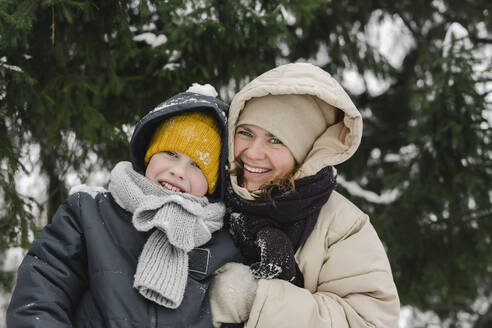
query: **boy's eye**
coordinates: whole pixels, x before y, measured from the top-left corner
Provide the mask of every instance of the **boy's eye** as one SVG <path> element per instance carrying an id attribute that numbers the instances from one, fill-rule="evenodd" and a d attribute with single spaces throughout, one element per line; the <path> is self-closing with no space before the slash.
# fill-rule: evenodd
<path id="1" fill-rule="evenodd" d="M 192 166 L 201 170 L 201 169 L 197 163 L 196 162 L 192 162 L 191 166 L 192 164 Z"/>
<path id="2" fill-rule="evenodd" d="M 165 151 L 163 152 L 172 157 L 177 157 L 177 153 L 173 151 Z"/>

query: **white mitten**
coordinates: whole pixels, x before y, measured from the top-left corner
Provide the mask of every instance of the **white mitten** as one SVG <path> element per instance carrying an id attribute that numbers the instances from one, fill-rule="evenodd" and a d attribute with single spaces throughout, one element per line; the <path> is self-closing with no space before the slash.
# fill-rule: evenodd
<path id="1" fill-rule="evenodd" d="M 253 276 L 249 267 L 243 264 L 230 262 L 224 265 L 215 272 L 209 287 L 210 293 L 210 302 L 214 327 L 220 327 L 222 323 L 241 323 L 248 320 L 251 309 L 256 293 L 257 285 L 257 281 Z"/>

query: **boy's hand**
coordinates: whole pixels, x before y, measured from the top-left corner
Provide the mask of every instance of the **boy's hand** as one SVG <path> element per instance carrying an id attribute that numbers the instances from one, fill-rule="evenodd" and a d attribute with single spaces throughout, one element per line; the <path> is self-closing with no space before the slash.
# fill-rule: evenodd
<path id="1" fill-rule="evenodd" d="M 224 323 L 241 323 L 248 320 L 252 305 L 256 294 L 257 282 L 254 278 L 248 266 L 238 263 L 231 262 L 224 265 L 215 272 L 209 288 L 210 292 L 210 300 L 213 322 L 214 327 L 219 327 Z"/>

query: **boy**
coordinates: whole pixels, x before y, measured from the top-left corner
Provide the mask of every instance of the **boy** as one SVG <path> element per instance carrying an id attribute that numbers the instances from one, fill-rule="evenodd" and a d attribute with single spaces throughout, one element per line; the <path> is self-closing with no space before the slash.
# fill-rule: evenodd
<path id="1" fill-rule="evenodd" d="M 112 171 L 109 191 L 96 193 L 79 192 L 72 195 L 60 206 L 51 224 L 45 227 L 30 249 L 18 271 L 18 280 L 7 313 L 7 327 L 212 327 L 207 290 L 210 275 L 226 262 L 238 260 L 239 254 L 227 232 L 221 230 L 225 208 L 221 201 L 223 194 L 225 148 L 227 144 L 226 121 L 227 105 L 213 97 L 188 92 L 179 94 L 164 102 L 149 113 L 136 125 L 130 144 L 130 162 L 119 162 Z"/>

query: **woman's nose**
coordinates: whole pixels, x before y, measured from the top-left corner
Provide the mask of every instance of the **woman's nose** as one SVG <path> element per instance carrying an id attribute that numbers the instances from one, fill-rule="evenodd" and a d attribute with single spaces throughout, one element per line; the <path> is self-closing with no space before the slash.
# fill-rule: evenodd
<path id="1" fill-rule="evenodd" d="M 251 159 L 258 160 L 264 159 L 265 158 L 266 150 L 264 146 L 259 140 L 256 140 L 250 144 L 245 151 L 246 155 Z"/>

